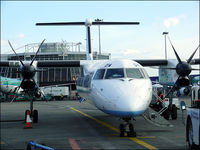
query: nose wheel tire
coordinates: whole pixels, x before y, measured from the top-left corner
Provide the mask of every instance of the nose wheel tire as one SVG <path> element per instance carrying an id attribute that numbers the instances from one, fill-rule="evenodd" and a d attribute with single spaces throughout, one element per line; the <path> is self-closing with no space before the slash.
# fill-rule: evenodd
<path id="1" fill-rule="evenodd" d="M 129 123 L 131 124 L 127 124 L 123 125 L 125 124 L 120 124 L 119 128 L 120 130 L 120 137 L 125 137 L 125 133 L 127 133 L 127 137 L 136 137 L 136 132 L 134 130 L 133 124 Z M 127 125 L 129 128 L 129 129 L 127 132 L 126 129 Z"/>
<path id="2" fill-rule="evenodd" d="M 134 130 L 133 124 L 129 124 L 129 132 L 127 132 L 127 136 L 130 137 L 136 137 L 136 132 Z"/>
<path id="3" fill-rule="evenodd" d="M 125 135 L 125 129 L 123 124 L 120 124 L 120 128 L 119 126 L 120 130 L 120 137 L 124 137 Z"/>

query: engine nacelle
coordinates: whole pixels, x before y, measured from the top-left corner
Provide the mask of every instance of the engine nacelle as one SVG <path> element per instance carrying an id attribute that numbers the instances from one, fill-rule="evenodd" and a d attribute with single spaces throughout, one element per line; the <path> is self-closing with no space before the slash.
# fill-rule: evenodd
<path id="1" fill-rule="evenodd" d="M 183 96 L 187 96 L 190 92 L 190 88 L 188 87 L 182 87 L 179 91 L 180 95 Z"/>
<path id="2" fill-rule="evenodd" d="M 180 77 L 177 81 L 178 86 L 183 87 L 189 86 L 190 84 L 189 78 L 187 76 L 185 77 Z"/>
<path id="3" fill-rule="evenodd" d="M 33 79 L 24 79 L 26 80 L 22 81 L 21 86 L 22 89 L 26 89 L 30 90 L 35 88 L 35 84 L 36 85 Z"/>

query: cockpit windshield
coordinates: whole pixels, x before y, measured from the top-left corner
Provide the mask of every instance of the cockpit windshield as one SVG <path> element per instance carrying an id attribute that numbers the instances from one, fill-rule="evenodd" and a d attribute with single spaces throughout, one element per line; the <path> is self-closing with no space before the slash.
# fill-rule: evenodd
<path id="1" fill-rule="evenodd" d="M 105 78 L 106 79 L 120 78 L 124 78 L 124 72 L 123 68 L 118 68 L 120 69 L 107 69 L 106 75 Z"/>
<path id="2" fill-rule="evenodd" d="M 128 78 L 136 78 L 137 79 L 144 78 L 144 77 L 138 68 L 126 68 L 127 79 Z"/>
<path id="3" fill-rule="evenodd" d="M 97 80 L 98 79 L 109 79 L 124 78 L 141 79 L 146 79 L 148 78 L 148 74 L 146 72 L 143 68 L 112 68 L 108 69 L 98 69 L 95 74 L 93 79 Z"/>

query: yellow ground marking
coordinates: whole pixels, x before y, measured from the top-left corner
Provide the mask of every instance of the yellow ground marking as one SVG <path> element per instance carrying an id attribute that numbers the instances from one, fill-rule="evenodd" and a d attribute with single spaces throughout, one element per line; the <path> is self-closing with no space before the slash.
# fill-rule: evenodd
<path id="1" fill-rule="evenodd" d="M 71 109 L 77 112 L 78 112 L 83 115 L 99 123 L 100 124 L 101 124 L 106 127 L 118 133 L 119 133 L 119 129 L 116 128 L 104 122 L 93 117 L 89 115 L 74 108 L 69 106 L 70 108 Z M 138 139 L 139 138 L 129 138 L 131 137 L 127 138 L 143 146 L 148 149 L 150 149 L 153 150 L 151 149 L 158 150 L 157 148 L 143 141 Z"/>
<path id="2" fill-rule="evenodd" d="M 148 139 L 155 138 L 155 136 L 137 136 L 138 139 Z M 109 137 L 112 139 L 129 139 L 131 137 Z"/>

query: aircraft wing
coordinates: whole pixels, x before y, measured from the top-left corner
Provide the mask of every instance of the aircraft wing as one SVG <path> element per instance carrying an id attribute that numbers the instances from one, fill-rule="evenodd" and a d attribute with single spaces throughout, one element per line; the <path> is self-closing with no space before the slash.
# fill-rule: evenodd
<path id="1" fill-rule="evenodd" d="M 168 61 L 166 60 L 154 59 L 144 60 L 140 59 L 142 60 L 133 60 L 135 61 L 142 65 L 143 66 L 156 66 L 167 65 L 168 63 Z"/>
<path id="2" fill-rule="evenodd" d="M 167 65 L 168 64 L 168 60 L 164 59 L 143 59 L 145 60 L 141 59 L 139 60 L 133 60 L 137 62 L 143 66 L 160 66 Z M 191 62 L 192 65 L 200 64 L 200 59 L 193 59 Z"/>
<path id="3" fill-rule="evenodd" d="M 47 60 L 43 61 L 38 61 L 37 64 L 38 67 L 80 67 L 81 65 L 81 61 L 77 60 Z M 142 59 L 138 60 L 133 60 L 135 61 L 142 65 L 143 66 L 161 66 L 166 65 L 168 64 L 168 60 L 162 59 Z M 3 67 L 17 67 L 20 66 L 15 64 L 17 63 L 12 63 L 15 61 L 0 61 L 0 66 Z M 193 59 L 191 62 L 192 65 L 199 64 L 200 64 L 200 59 Z M 18 62 L 17 64 L 19 64 Z"/>
<path id="4" fill-rule="evenodd" d="M 37 61 L 37 67 L 80 67 L 80 62 L 79 60 L 75 61 L 77 60 L 73 61 L 75 60 L 47 60 L 43 61 Z M 3 67 L 19 67 L 19 62 L 17 61 L 0 61 L 0 66 Z"/>
<path id="5" fill-rule="evenodd" d="M 77 61 L 75 60 L 76 61 L 72 60 L 66 60 L 68 61 L 64 60 L 52 60 L 54 61 L 50 60 L 52 61 L 38 61 L 37 63 L 37 67 L 80 67 L 80 62 L 78 59 Z"/>

